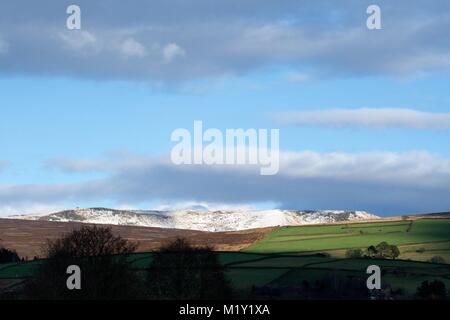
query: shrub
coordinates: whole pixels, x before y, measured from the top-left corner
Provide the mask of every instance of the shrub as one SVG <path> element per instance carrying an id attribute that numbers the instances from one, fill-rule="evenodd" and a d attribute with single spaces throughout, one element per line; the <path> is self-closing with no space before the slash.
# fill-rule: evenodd
<path id="1" fill-rule="evenodd" d="M 417 288 L 417 292 L 416 295 L 422 299 L 437 300 L 445 299 L 447 295 L 447 292 L 445 284 L 441 281 L 439 280 L 435 280 L 431 282 L 427 281 L 422 282 L 422 284 Z"/>
<path id="2" fill-rule="evenodd" d="M 361 249 L 357 248 L 358 249 L 348 249 L 346 252 L 346 257 L 349 258 L 361 258 L 363 255 L 363 253 Z"/>
<path id="3" fill-rule="evenodd" d="M 436 263 L 445 264 L 446 262 L 444 258 L 440 256 L 433 256 L 429 261 L 433 263 Z"/>

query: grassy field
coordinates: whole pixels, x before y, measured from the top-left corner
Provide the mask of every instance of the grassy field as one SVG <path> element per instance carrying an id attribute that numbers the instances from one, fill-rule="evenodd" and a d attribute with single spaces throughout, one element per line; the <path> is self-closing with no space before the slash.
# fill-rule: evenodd
<path id="1" fill-rule="evenodd" d="M 276 229 L 249 247 L 244 251 L 258 253 L 285 253 L 290 252 L 294 253 L 305 252 L 327 252 L 333 257 L 344 257 L 346 249 L 353 248 L 360 248 L 364 249 L 371 245 L 375 245 L 383 241 L 399 246 L 401 253 L 400 258 L 423 261 L 429 260 L 433 256 L 439 255 L 450 262 L 450 219 L 420 219 L 412 221 L 401 221 L 373 223 L 359 223 L 335 225 L 308 226 L 296 227 L 284 227 Z"/>
<path id="2" fill-rule="evenodd" d="M 444 282 L 450 289 L 450 265 L 401 260 L 351 259 L 339 259 L 328 257 L 318 254 L 307 255 L 287 254 L 265 254 L 230 252 L 219 253 L 219 258 L 225 268 L 227 276 L 241 297 L 246 297 L 251 291 L 252 287 L 268 286 L 273 287 L 293 286 L 300 285 L 305 279 L 311 283 L 326 276 L 332 272 L 349 277 L 365 279 L 367 276 L 365 272 L 368 266 L 374 264 L 379 265 L 383 271 L 383 283 L 387 283 L 394 289 L 402 288 L 406 295 L 413 295 L 417 287 L 422 281 L 438 279 Z M 0 265 L 0 283 L 16 285 L 17 281 L 32 276 L 41 261 L 33 261 L 17 264 Z M 128 258 L 136 270 L 142 270 L 147 268 L 152 258 L 152 253 L 131 254 Z"/>
<path id="3" fill-rule="evenodd" d="M 450 288 L 450 264 L 438 264 L 426 262 L 433 256 L 440 255 L 450 263 L 450 219 L 418 219 L 420 220 L 376 223 L 366 223 L 318 226 L 288 227 L 277 228 L 243 252 L 218 252 L 219 260 L 224 267 L 228 278 L 241 297 L 246 297 L 254 287 L 268 286 L 272 288 L 298 286 L 305 280 L 311 283 L 330 274 L 338 274 L 350 278 L 367 279 L 366 269 L 370 265 L 376 264 L 381 267 L 383 274 L 383 283 L 394 289 L 402 289 L 406 296 L 412 296 L 422 281 L 438 279 L 442 281 Z M 383 241 L 398 245 L 401 252 L 399 259 L 395 260 L 371 259 L 345 259 L 345 251 L 349 248 L 366 248 L 370 245 L 375 245 Z M 41 261 L 37 260 L 24 263 L 0 265 L 0 286 L 16 285 L 19 280 L 31 277 Z M 127 257 L 135 270 L 142 271 L 148 267 L 152 259 L 152 253 L 135 253 Z"/>

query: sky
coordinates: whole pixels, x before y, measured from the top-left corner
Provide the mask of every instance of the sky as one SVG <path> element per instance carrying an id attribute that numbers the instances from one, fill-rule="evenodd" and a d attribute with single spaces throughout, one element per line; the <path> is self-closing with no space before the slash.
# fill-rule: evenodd
<path id="1" fill-rule="evenodd" d="M 18 1 L 2 1 L 0 7 L 0 216 L 51 211 L 76 207 L 107 207 L 143 209 L 203 205 L 213 208 L 261 208 L 365 210 L 381 215 L 449 211 L 450 202 L 450 1 L 399 0 L 395 1 L 302 1 L 172 0 L 144 2 L 140 1 Z M 169 156 L 172 148 L 171 133 L 178 128 L 192 129 L 195 120 L 201 120 L 206 128 L 280 129 L 280 169 L 277 175 L 261 176 L 256 168 L 244 166 L 173 165 Z M 81 8 L 81 30 L 68 30 L 66 8 L 74 3 Z M 368 30 L 366 8 L 372 4 L 380 6 L 382 29 Z"/>

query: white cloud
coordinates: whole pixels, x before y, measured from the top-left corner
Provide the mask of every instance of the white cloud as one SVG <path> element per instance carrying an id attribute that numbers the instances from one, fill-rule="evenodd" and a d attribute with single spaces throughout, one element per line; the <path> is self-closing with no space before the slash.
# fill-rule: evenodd
<path id="1" fill-rule="evenodd" d="M 52 169 L 57 169 L 63 172 L 78 173 L 83 173 L 103 171 L 107 171 L 111 170 L 111 162 L 100 160 L 94 160 L 90 159 L 82 160 L 75 160 L 63 158 L 54 158 L 49 160 L 45 163 L 45 167 Z"/>
<path id="2" fill-rule="evenodd" d="M 227 211 L 248 210 L 255 210 L 255 206 L 249 205 L 235 204 L 219 203 L 199 201 L 188 201 L 186 202 L 180 202 L 162 203 L 154 209 L 159 210 L 186 210 L 209 211 Z"/>
<path id="3" fill-rule="evenodd" d="M 131 154 L 127 152 L 112 152 L 104 155 L 104 157 L 100 159 L 73 159 L 62 157 L 49 159 L 49 160 L 45 162 L 44 167 L 48 169 L 55 169 L 67 173 L 71 173 L 116 172 L 124 169 L 137 167 L 154 163 L 159 161 L 158 157 L 148 156 L 139 156 Z"/>
<path id="4" fill-rule="evenodd" d="M 425 151 L 397 152 L 375 152 L 357 153 L 335 152 L 323 153 L 311 151 L 281 151 L 280 156 L 280 168 L 279 175 L 294 178 L 327 178 L 378 182 L 383 181 L 406 185 L 413 183 L 418 186 L 439 186 L 450 181 L 450 158 L 444 158 Z M 99 159 L 84 159 L 78 160 L 62 158 L 49 160 L 46 165 L 49 168 L 56 168 L 67 173 L 111 172 L 115 173 L 132 172 L 143 170 L 155 170 L 159 168 L 172 168 L 189 172 L 191 167 L 199 167 L 205 170 L 235 174 L 259 173 L 259 165 L 238 165 L 192 166 L 186 165 L 176 166 L 172 164 L 169 158 L 125 154 L 119 159 L 114 157 Z"/>
<path id="5" fill-rule="evenodd" d="M 97 37 L 93 33 L 86 31 L 67 31 L 59 33 L 59 37 L 62 41 L 64 45 L 67 49 L 79 51 L 84 51 L 88 49 L 98 51 L 99 47 L 98 48 L 99 43 Z"/>
<path id="6" fill-rule="evenodd" d="M 282 154 L 283 174 L 294 177 L 315 178 L 328 178 L 352 181 L 377 183 L 381 182 L 384 183 L 408 186 L 412 184 L 423 187 L 430 186 L 436 187 L 448 184 L 448 180 L 450 177 L 450 159 L 443 158 L 424 151 L 420 152 L 408 152 L 404 153 L 388 152 L 375 152 L 354 154 L 341 152 L 323 153 L 308 151 L 302 152 L 286 152 Z"/>
<path id="7" fill-rule="evenodd" d="M 147 55 L 147 51 L 144 45 L 132 38 L 129 38 L 124 41 L 121 45 L 119 49 L 121 53 L 125 56 L 130 57 L 144 57 Z"/>
<path id="8" fill-rule="evenodd" d="M 359 109 L 335 109 L 312 111 L 290 112 L 276 114 L 274 118 L 284 123 L 298 125 L 307 125 L 337 127 L 351 127 L 349 126 L 376 128 L 399 128 L 422 129 L 450 129 L 450 113 L 433 113 L 400 108 L 361 108 Z"/>
<path id="9" fill-rule="evenodd" d="M 300 72 L 292 72 L 294 73 L 289 73 L 286 78 L 287 78 L 288 81 L 293 82 L 304 82 L 308 80 L 310 80 L 311 77 L 308 74 Z"/>
<path id="10" fill-rule="evenodd" d="M 162 50 L 163 58 L 166 63 L 172 62 L 175 58 L 185 56 L 186 54 L 185 50 L 175 43 L 170 43 L 165 46 Z"/>
<path id="11" fill-rule="evenodd" d="M 63 210 L 67 208 L 62 205 L 57 205 L 37 203 L 29 204 L 31 203 L 25 203 L 23 204 L 17 204 L 12 206 L 4 205 L 0 205 L 0 217 L 4 216 L 2 217 L 17 215 L 33 215 L 46 214 Z"/>

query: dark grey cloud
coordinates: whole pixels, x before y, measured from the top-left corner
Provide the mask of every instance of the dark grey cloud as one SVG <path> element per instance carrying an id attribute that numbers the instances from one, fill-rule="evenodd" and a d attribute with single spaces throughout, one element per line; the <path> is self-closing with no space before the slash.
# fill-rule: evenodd
<path id="1" fill-rule="evenodd" d="M 263 202 L 271 202 L 279 204 L 281 208 L 298 209 L 345 209 L 366 210 L 381 214 L 396 214 L 420 212 L 442 211 L 449 210 L 450 200 L 447 195 L 450 191 L 450 159 L 438 157 L 425 152 L 411 153 L 374 153 L 360 154 L 301 152 L 297 153 L 283 152 L 281 157 L 280 174 L 272 176 L 261 176 L 257 167 L 225 166 L 221 167 L 201 166 L 176 166 L 160 159 L 140 158 L 128 159 L 112 173 L 105 178 L 72 184 L 48 185 L 0 185 L 0 204 L 11 207 L 18 206 L 23 208 L 27 204 L 58 205 L 70 202 L 93 202 L 112 201 L 118 203 L 135 204 L 159 201 L 174 203 L 182 201 L 207 202 L 230 204 L 249 204 Z M 73 172 L 79 173 L 79 166 L 73 166 Z"/>
<path id="2" fill-rule="evenodd" d="M 300 69 L 306 68 L 318 76 L 353 75 L 407 75 L 450 67 L 450 39 L 447 34 L 450 27 L 450 2 L 445 0 L 427 1 L 423 0 L 375 1 L 382 9 L 383 31 L 368 31 L 365 26 L 366 8 L 372 1 L 349 0 L 338 2 L 329 0 L 309 1 L 250 0 L 194 1 L 171 0 L 167 1 L 75 1 L 82 9 L 82 31 L 69 31 L 65 29 L 65 8 L 74 1 L 27 1 L 19 0 L 0 3 L 0 73 L 5 74 L 23 74 L 68 76 L 89 78 L 149 81 L 163 81 L 184 80 L 241 74 L 272 65 L 288 65 Z"/>

